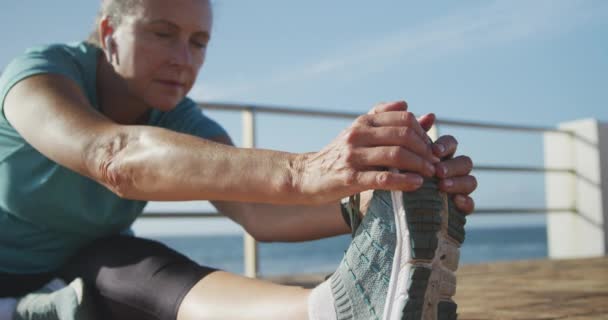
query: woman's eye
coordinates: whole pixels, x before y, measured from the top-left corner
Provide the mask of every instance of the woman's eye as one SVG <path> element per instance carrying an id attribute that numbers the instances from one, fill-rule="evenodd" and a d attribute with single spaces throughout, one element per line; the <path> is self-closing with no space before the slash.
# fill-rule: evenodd
<path id="1" fill-rule="evenodd" d="M 154 33 L 155 35 L 161 38 L 166 38 L 170 37 L 170 34 L 169 33 L 155 32 Z"/>
<path id="2" fill-rule="evenodd" d="M 200 49 L 202 49 L 206 47 L 206 43 L 204 43 L 193 41 L 192 44 L 196 47 Z"/>

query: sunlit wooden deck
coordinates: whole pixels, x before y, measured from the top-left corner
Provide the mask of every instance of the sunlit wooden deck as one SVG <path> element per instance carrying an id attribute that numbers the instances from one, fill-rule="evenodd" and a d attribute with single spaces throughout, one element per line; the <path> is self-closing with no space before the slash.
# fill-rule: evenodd
<path id="1" fill-rule="evenodd" d="M 458 287 L 455 299 L 458 303 L 459 320 L 491 319 L 608 319 L 608 257 L 601 258 L 560 260 L 536 260 L 468 265 L 462 265 L 458 272 Z M 312 287 L 323 280 L 323 275 L 303 275 L 271 278 L 277 282 Z"/>

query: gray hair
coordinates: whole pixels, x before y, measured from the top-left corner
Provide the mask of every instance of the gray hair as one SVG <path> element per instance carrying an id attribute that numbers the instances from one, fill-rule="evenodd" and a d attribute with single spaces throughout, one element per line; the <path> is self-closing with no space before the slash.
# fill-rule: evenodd
<path id="1" fill-rule="evenodd" d="M 96 18 L 93 32 L 91 33 L 86 41 L 101 48 L 99 31 L 98 29 L 99 23 L 103 17 L 108 16 L 112 25 L 117 26 L 121 23 L 124 17 L 134 13 L 142 4 L 142 0 L 102 0 L 101 6 Z"/>

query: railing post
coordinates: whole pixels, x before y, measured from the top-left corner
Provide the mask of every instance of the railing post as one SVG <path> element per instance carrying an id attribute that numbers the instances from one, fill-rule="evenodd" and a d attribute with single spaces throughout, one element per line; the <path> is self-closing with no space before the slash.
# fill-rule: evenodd
<path id="1" fill-rule="evenodd" d="M 244 231 L 243 253 L 244 257 L 244 271 L 245 276 L 253 278 L 257 277 L 258 269 L 258 246 L 256 240 L 251 235 Z M 242 111 L 242 120 L 243 128 L 242 126 L 243 138 L 243 147 L 248 148 L 254 148 L 256 144 L 255 137 L 255 115 L 253 107 Z"/>
<path id="2" fill-rule="evenodd" d="M 608 182 L 608 124 L 589 119 L 569 122 L 560 124 L 560 128 L 572 132 L 572 134 L 545 133 L 544 138 L 545 160 L 545 167 L 554 168 L 565 168 L 572 169 L 572 173 L 564 173 L 548 172 L 545 177 L 547 208 L 564 207 L 573 208 L 571 212 L 549 213 L 547 219 L 549 257 L 554 258 L 570 258 L 600 256 L 607 255 L 608 244 L 608 188 L 604 188 Z"/>

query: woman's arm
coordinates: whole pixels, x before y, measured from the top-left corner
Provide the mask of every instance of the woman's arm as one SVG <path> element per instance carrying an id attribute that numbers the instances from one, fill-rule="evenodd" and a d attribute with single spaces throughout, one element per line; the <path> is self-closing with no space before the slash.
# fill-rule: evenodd
<path id="1" fill-rule="evenodd" d="M 300 241 L 313 240 L 352 232 L 345 222 L 338 203 L 334 202 L 326 205 L 312 206 L 288 206 L 226 202 L 214 202 L 213 204 L 223 213 L 239 223 L 255 238 L 259 241 Z M 454 136 L 441 136 L 435 143 L 435 147 L 441 144 L 442 148 L 437 149 L 436 155 L 446 159 L 436 165 L 440 189 L 448 193 L 453 197 L 456 207 L 465 214 L 470 214 L 474 209 L 474 202 L 470 195 L 477 188 L 477 182 L 475 177 L 471 175 L 472 165 L 471 158 L 464 156 L 452 157 L 456 150 L 458 143 Z M 365 215 L 372 197 L 373 190 L 361 192 L 361 213 Z M 428 122 L 424 117 L 420 119 L 421 123 Z M 219 142 L 230 143 L 229 138 Z M 430 127 L 431 123 L 424 127 Z M 451 180 L 451 184 L 445 183 Z"/>
<path id="2" fill-rule="evenodd" d="M 56 75 L 39 75 L 22 80 L 11 89 L 5 100 L 4 110 L 9 123 L 35 148 L 46 156 L 62 165 L 97 181 L 122 197 L 134 199 L 157 200 L 182 200 L 205 199 L 274 202 L 292 202 L 294 192 L 293 180 L 296 155 L 282 152 L 240 149 L 160 128 L 145 126 L 127 126 L 114 123 L 92 108 L 80 88 L 72 81 L 65 77 Z"/>
<path id="3" fill-rule="evenodd" d="M 213 201 L 214 206 L 221 212 L 241 225 L 256 239 L 264 242 L 281 241 L 285 242 L 314 240 L 352 232 L 345 222 L 338 202 L 315 206 L 305 205 L 276 205 L 218 201 Z M 466 214 L 472 213 L 474 207 L 474 201 L 468 195 L 474 191 L 477 185 L 475 177 L 471 176 L 472 164 L 470 157 L 462 156 L 451 159 L 456 150 L 458 143 L 454 136 L 441 136 L 435 143 L 433 147 L 436 156 L 447 159 L 435 165 L 437 169 L 437 175 L 440 180 L 440 188 L 444 191 L 452 194 L 458 209 Z M 360 212 L 365 215 L 372 197 L 373 190 L 361 192 L 361 205 Z M 434 115 L 430 114 L 420 117 L 419 121 L 424 130 L 428 131 L 435 121 Z M 232 146 L 232 140 L 227 136 L 213 137 L 214 141 Z M 452 184 L 448 187 L 447 180 L 452 180 Z"/>
<path id="4" fill-rule="evenodd" d="M 38 75 L 23 80 L 13 87 L 7 96 L 4 108 L 7 119 L 32 146 L 51 159 L 104 185 L 117 194 L 125 198 L 149 200 L 193 200 L 197 199 L 284 204 L 319 204 L 334 201 L 348 195 L 370 189 L 393 189 L 412 190 L 417 188 L 422 180 L 419 174 L 386 172 L 381 167 L 394 167 L 431 176 L 435 173 L 431 163 L 439 161 L 432 154 L 431 147 L 423 138 L 424 133 L 403 102 L 380 105 L 373 112 L 358 119 L 334 141 L 318 153 L 301 155 L 267 150 L 241 149 L 155 127 L 145 126 L 125 126 L 114 123 L 92 108 L 80 88 L 66 77 L 55 75 Z"/>
<path id="5" fill-rule="evenodd" d="M 306 241 L 319 239 L 349 233 L 350 229 L 346 224 L 342 216 L 339 202 L 333 202 L 329 204 L 315 205 L 276 205 L 272 204 L 213 201 L 213 205 L 223 214 L 229 217 L 240 225 L 258 241 L 267 242 L 272 242 L 276 241 L 285 242 Z"/>
<path id="6" fill-rule="evenodd" d="M 219 211 L 234 220 L 246 229 L 249 234 L 259 241 L 267 242 L 278 241 L 302 241 L 313 240 L 352 232 L 345 222 L 338 203 L 334 202 L 326 205 L 311 206 L 299 205 L 292 206 L 229 202 L 222 202 L 214 201 L 213 203 Z M 457 148 L 458 142 L 454 137 L 447 135 L 439 138 L 434 145 L 435 155 L 446 160 L 436 164 L 440 189 L 451 194 L 458 209 L 465 214 L 471 213 L 474 208 L 474 201 L 469 195 L 477 188 L 477 182 L 474 176 L 470 175 L 473 166 L 470 158 L 466 156 L 459 156 L 452 159 Z M 360 212 L 365 215 L 372 197 L 373 189 L 361 193 L 361 205 Z M 424 130 L 428 130 L 434 123 L 434 115 L 426 115 L 418 119 Z M 226 136 L 214 137 L 214 141 L 225 144 L 232 145 L 231 139 Z M 451 184 L 445 183 L 451 179 Z"/>
<path id="7" fill-rule="evenodd" d="M 213 205 L 224 215 L 230 218 L 241 226 L 258 241 L 267 242 L 290 242 L 314 240 L 348 233 L 352 231 L 343 219 L 339 202 L 332 202 L 328 204 L 314 205 L 281 205 L 227 201 L 212 201 Z M 210 139 L 216 142 L 227 145 L 233 145 L 232 139 L 228 136 L 221 135 Z"/>

